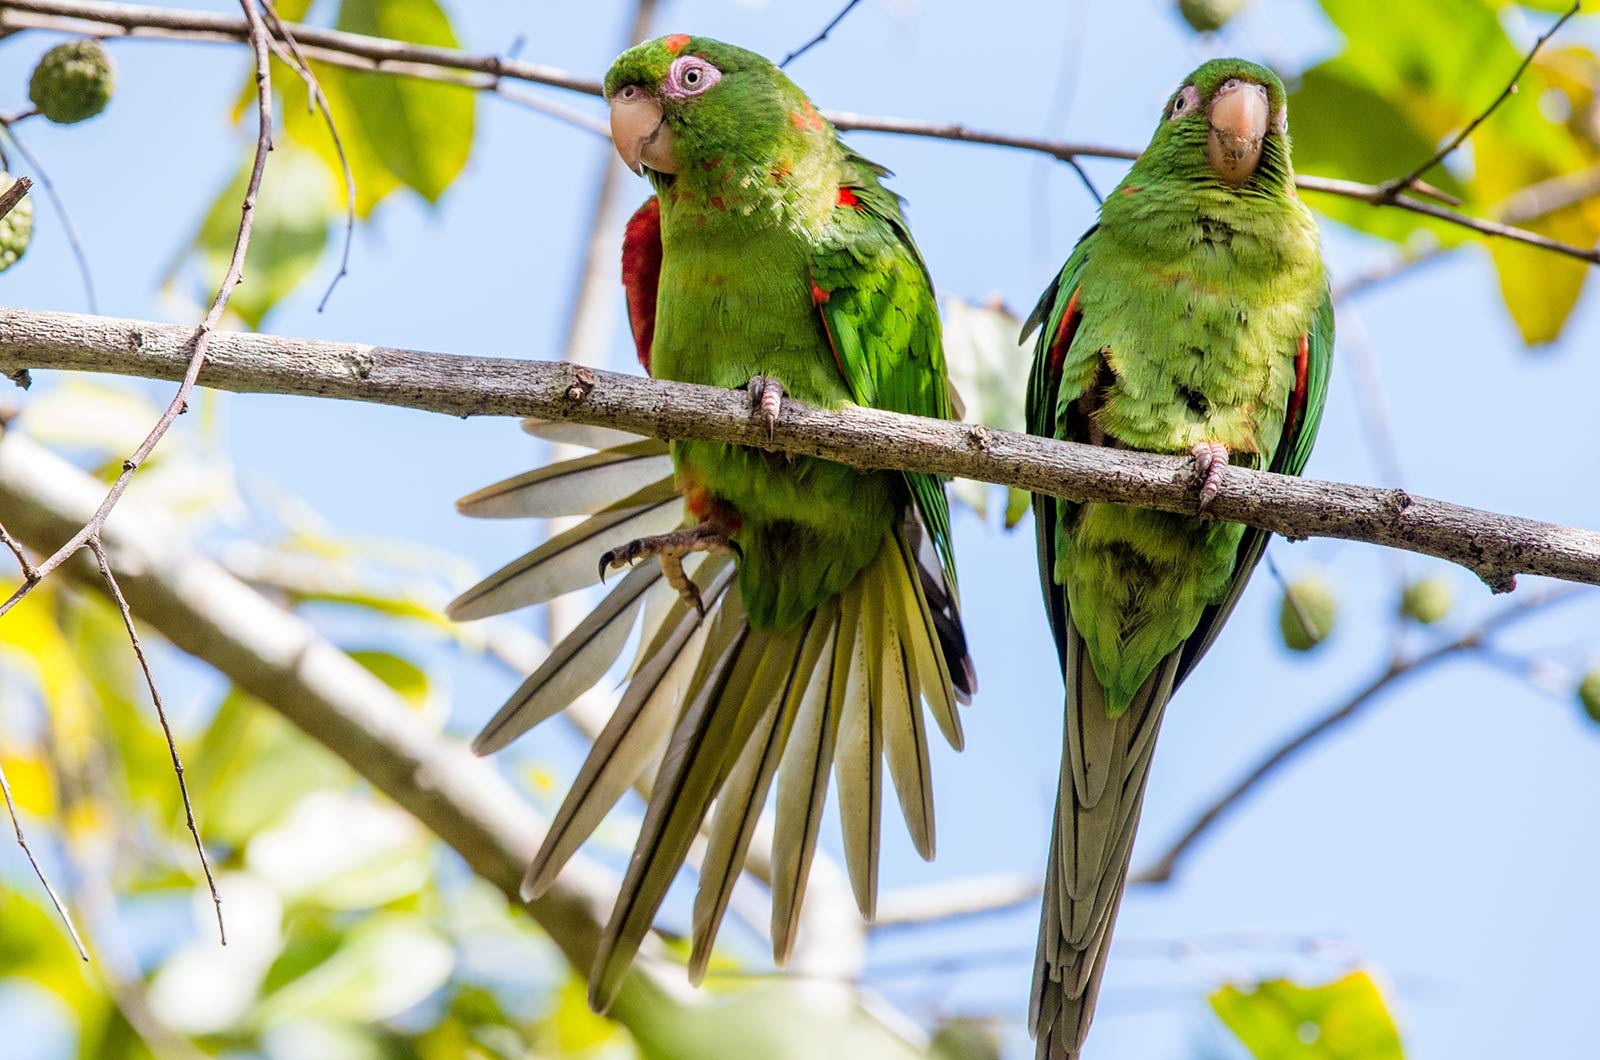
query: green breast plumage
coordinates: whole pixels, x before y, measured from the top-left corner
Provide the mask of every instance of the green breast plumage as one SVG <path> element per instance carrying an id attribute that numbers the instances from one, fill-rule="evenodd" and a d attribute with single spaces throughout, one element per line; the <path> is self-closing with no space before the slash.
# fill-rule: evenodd
<path id="1" fill-rule="evenodd" d="M 1324 286 L 1314 222 L 1299 202 L 1243 204 L 1227 192 L 1173 196 L 1145 188 L 1109 199 L 1079 293 L 1082 321 L 1062 368 L 1061 401 L 1066 405 L 1096 392 L 1092 429 L 1105 443 L 1158 452 L 1185 453 L 1202 441 L 1222 442 L 1240 465 L 1268 467 L 1283 435 L 1298 345 L 1309 326 Z M 1162 658 L 1192 633 L 1204 609 L 1227 592 L 1243 531 L 1242 526 L 1110 505 L 1064 505 L 1056 572 L 1111 704 L 1126 703 Z"/>

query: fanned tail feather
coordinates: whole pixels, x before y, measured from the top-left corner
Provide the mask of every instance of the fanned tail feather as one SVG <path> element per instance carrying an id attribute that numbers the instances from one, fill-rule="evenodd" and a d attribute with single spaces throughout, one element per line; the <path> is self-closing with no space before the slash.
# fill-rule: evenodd
<path id="1" fill-rule="evenodd" d="M 1065 660 L 1067 703 L 1061 776 L 1047 868 L 1030 1014 L 1039 1060 L 1076 1060 L 1088 1033 L 1121 900 L 1159 723 L 1172 693 L 1182 649 L 1167 656 L 1139 689 L 1128 709 L 1114 719 L 1107 714 L 1105 694 L 1089 660 L 1082 636 L 1068 621 Z"/>
<path id="2" fill-rule="evenodd" d="M 777 786 L 772 858 L 773 950 L 781 963 L 792 950 L 831 775 L 837 780 L 849 875 L 857 903 L 869 918 L 875 907 L 885 765 L 916 850 L 929 859 L 934 853 L 934 819 L 925 708 L 954 747 L 963 742 L 956 704 L 969 701 L 974 685 L 955 595 L 913 509 L 853 582 L 792 629 L 767 633 L 751 629 L 728 556 L 691 557 L 688 566 L 707 606 L 705 618 L 684 604 L 651 562 L 629 571 L 497 712 L 473 745 L 481 754 L 499 749 L 588 690 L 614 667 L 635 626 L 642 627 L 626 690 L 575 779 L 523 881 L 524 897 L 541 895 L 628 788 L 639 785 L 659 758 L 636 847 L 591 974 L 591 1003 L 602 1011 L 612 1000 L 698 832 L 707 831 L 693 916 L 690 977 L 702 978 L 768 795 Z M 622 438 L 620 444 L 481 490 L 460 502 L 463 511 L 479 515 L 592 513 L 588 519 L 481 582 L 451 606 L 453 617 L 478 617 L 541 601 L 593 583 L 599 553 L 634 536 L 681 525 L 685 517 L 663 443 Z M 529 431 L 571 442 L 617 440 L 532 424 Z"/>

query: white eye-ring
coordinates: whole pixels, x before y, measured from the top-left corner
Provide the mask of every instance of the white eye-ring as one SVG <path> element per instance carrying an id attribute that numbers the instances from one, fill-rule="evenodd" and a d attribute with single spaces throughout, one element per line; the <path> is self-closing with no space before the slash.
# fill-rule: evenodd
<path id="1" fill-rule="evenodd" d="M 662 94 L 670 98 L 683 99 L 703 93 L 716 85 L 722 75 L 718 68 L 703 58 L 693 55 L 685 55 L 675 60 L 670 67 L 667 78 L 662 88 Z"/>
<path id="2" fill-rule="evenodd" d="M 1198 90 L 1193 84 L 1183 86 L 1174 96 L 1168 108 L 1167 117 L 1170 120 L 1179 118 L 1198 108 L 1199 102 L 1199 95 Z"/>

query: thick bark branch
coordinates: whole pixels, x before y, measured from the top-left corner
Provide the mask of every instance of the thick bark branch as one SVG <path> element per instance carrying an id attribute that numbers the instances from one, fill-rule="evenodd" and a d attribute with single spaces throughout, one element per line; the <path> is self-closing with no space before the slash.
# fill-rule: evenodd
<path id="1" fill-rule="evenodd" d="M 447 355 L 364 345 L 220 332 L 214 336 L 200 383 L 223 390 L 343 398 L 456 415 L 532 416 L 601 425 L 656 437 L 713 440 L 830 459 L 862 468 L 918 470 L 991 482 L 1086 501 L 1110 502 L 1182 513 L 1194 511 L 1198 491 L 1191 459 L 1079 445 L 988 428 L 853 407 L 827 412 L 787 401 L 773 437 L 751 413 L 746 392 L 653 380 L 561 363 Z M 1366 541 L 1444 558 L 1471 569 L 1498 592 L 1510 589 L 1518 572 L 1600 585 L 1600 533 L 1468 508 L 1404 493 L 1230 468 L 1210 513 L 1293 538 L 1320 536 Z M 187 363 L 189 330 L 178 325 L 0 308 L 0 374 L 13 375 L 32 369 L 84 370 L 165 379 L 179 377 Z"/>
<path id="2" fill-rule="evenodd" d="M 334 753 L 458 852 L 476 873 L 526 908 L 581 974 L 589 968 L 615 891 L 615 879 L 581 854 L 569 863 L 549 893 L 529 904 L 517 898 L 521 877 L 545 826 L 523 797 L 490 764 L 438 733 L 389 688 L 299 618 L 279 607 L 190 547 L 180 526 L 162 514 L 125 503 L 109 516 L 101 539 L 121 587 L 140 620 L 253 695 Z M 825 1050 L 847 1056 L 856 1044 L 887 1060 L 907 1060 L 920 1054 L 882 1010 L 869 1014 L 846 985 L 821 990 L 816 984 L 778 982 L 709 1004 L 681 982 L 681 971 L 647 946 L 611 1012 L 652 1055 L 722 1060 L 754 1056 L 799 1060 L 800 1026 L 824 1035 Z M 95 511 L 103 486 L 53 454 L 15 432 L 0 435 L 0 506 L 17 536 L 36 549 L 71 535 Z M 61 570 L 88 591 L 107 591 L 92 555 L 82 551 Z"/>

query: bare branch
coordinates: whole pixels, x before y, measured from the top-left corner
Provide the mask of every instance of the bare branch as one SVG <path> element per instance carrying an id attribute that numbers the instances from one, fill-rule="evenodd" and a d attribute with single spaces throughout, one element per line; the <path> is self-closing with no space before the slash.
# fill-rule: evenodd
<path id="1" fill-rule="evenodd" d="M 586 423 L 657 437 L 711 440 L 827 459 L 863 468 L 917 470 L 984 481 L 1078 500 L 1107 502 L 1193 514 L 1198 495 L 1192 459 L 1064 442 L 978 426 L 853 407 L 826 412 L 787 401 L 773 436 L 750 412 L 745 392 L 657 380 L 560 363 L 432 354 L 393 348 L 237 333 L 217 333 L 203 375 L 205 385 L 225 390 L 293 394 L 361 400 L 453 415 L 529 416 Z M 1230 467 L 1210 513 L 1296 539 L 1317 536 L 1367 541 L 1447 559 L 1471 569 L 1494 589 L 1509 590 L 1518 572 L 1600 585 L 1600 533 L 1477 510 L 1407 494 Z M 188 331 L 178 325 L 0 308 L 0 375 L 36 367 L 107 372 L 150 378 L 174 378 L 188 368 Z"/>
<path id="2" fill-rule="evenodd" d="M 1579 12 L 1582 0 L 1574 0 L 1573 4 L 1543 35 L 1539 36 L 1522 60 L 1506 86 L 1496 98 L 1451 140 L 1431 157 L 1406 175 L 1383 184 L 1374 198 L 1374 204 L 1392 203 L 1403 190 L 1415 187 L 1422 177 L 1461 146 L 1481 124 L 1518 89 L 1518 81 L 1546 42 L 1570 19 Z"/>
<path id="3" fill-rule="evenodd" d="M 324 61 L 397 75 L 452 81 L 480 90 L 498 91 L 501 79 L 521 80 L 596 96 L 601 94 L 601 83 L 555 67 L 296 24 L 286 24 L 308 56 Z M 136 38 L 236 41 L 247 40 L 247 25 L 239 20 L 211 14 L 90 0 L 5 0 L 0 6 L 0 31 L 37 28 Z M 824 115 L 842 130 L 871 131 L 1032 151 L 1065 161 L 1086 157 L 1134 159 L 1139 152 L 1125 148 L 1074 143 L 973 129 L 958 124 L 824 111 Z M 1482 220 L 1402 194 L 1388 196 L 1383 185 L 1303 175 L 1296 179 L 1300 189 L 1355 199 L 1380 207 L 1406 210 L 1466 228 L 1487 236 L 1511 240 L 1594 264 L 1600 261 L 1600 251 L 1569 245 L 1506 223 Z M 1442 194 L 1419 180 L 1403 182 L 1399 190 L 1439 198 Z M 485 75 L 482 79 L 438 77 L 437 70 L 459 70 Z"/>
<path id="4" fill-rule="evenodd" d="M 4 218 L 8 214 L 20 203 L 32 187 L 32 180 L 24 175 L 14 179 L 0 194 L 0 218 Z"/>
<path id="5" fill-rule="evenodd" d="M 1129 886 L 1170 882 L 1178 864 L 1202 837 L 1261 784 L 1330 731 L 1352 719 L 1398 681 L 1420 675 L 1446 661 L 1480 650 L 1492 634 L 1553 604 L 1573 598 L 1569 587 L 1531 594 L 1508 605 L 1470 631 L 1411 658 L 1397 660 L 1340 706 L 1319 717 L 1266 755 L 1235 784 L 1197 816 L 1186 831 L 1147 868 L 1128 877 Z"/>
<path id="6" fill-rule="evenodd" d="M 791 52 L 778 64 L 780 68 L 785 68 L 793 61 L 827 39 L 830 33 L 860 4 L 861 0 L 848 0 L 845 4 L 822 29 L 822 30 L 798 48 Z"/>
<path id="7" fill-rule="evenodd" d="M 962 878 L 928 885 L 904 888 L 881 895 L 872 928 L 875 932 L 904 927 L 921 927 L 932 923 L 969 918 L 1011 910 L 1037 901 L 1043 886 L 1037 876 L 1005 874 Z"/>
<path id="8" fill-rule="evenodd" d="M 70 914 L 29 847 L 16 809 L 10 787 L 2 767 L 0 767 L 0 794 L 2 794 L 14 828 L 16 840 L 66 928 L 81 959 L 88 962 L 88 955 Z"/>
<path id="9" fill-rule="evenodd" d="M 152 673 L 127 602 L 113 573 L 99 536 L 90 537 L 88 545 L 95 558 L 103 581 L 119 611 L 147 685 L 166 741 L 176 778 L 188 828 L 200 861 L 215 910 L 221 944 L 226 946 L 226 929 L 222 914 L 221 901 L 194 815 L 185 777 L 185 771 L 157 684 Z"/>

